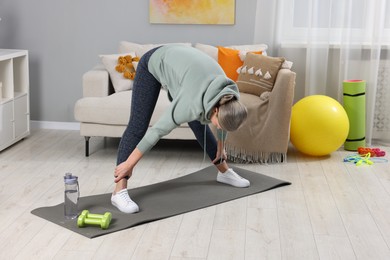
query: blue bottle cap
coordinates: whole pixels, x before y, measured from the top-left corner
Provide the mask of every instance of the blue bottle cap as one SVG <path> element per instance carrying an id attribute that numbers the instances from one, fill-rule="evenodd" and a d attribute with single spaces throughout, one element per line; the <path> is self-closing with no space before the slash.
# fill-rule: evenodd
<path id="1" fill-rule="evenodd" d="M 67 184 L 73 184 L 77 183 L 78 177 L 73 175 L 71 174 L 73 173 L 66 173 L 64 177 L 64 182 Z"/>

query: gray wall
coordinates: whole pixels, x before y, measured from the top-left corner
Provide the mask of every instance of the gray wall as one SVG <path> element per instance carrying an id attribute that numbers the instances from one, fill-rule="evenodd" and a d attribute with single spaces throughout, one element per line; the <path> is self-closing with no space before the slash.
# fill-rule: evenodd
<path id="1" fill-rule="evenodd" d="M 74 122 L 73 109 L 75 103 L 82 95 L 81 79 L 82 74 L 99 62 L 98 55 L 116 53 L 119 41 L 124 40 L 141 43 L 191 42 L 218 45 L 241 44 L 253 44 L 254 34 L 256 0 L 236 0 L 236 24 L 231 26 L 205 25 L 163 25 L 149 24 L 149 0 L 138 1 L 132 0 L 64 0 L 60 1 L 46 0 L 0 0 L 0 48 L 19 49 L 28 49 L 30 56 L 30 103 L 32 120 L 41 121 Z M 264 7 L 264 23 L 270 18 Z M 267 39 L 262 39 L 261 43 L 268 43 Z M 266 0 L 260 0 L 266 5 Z"/>

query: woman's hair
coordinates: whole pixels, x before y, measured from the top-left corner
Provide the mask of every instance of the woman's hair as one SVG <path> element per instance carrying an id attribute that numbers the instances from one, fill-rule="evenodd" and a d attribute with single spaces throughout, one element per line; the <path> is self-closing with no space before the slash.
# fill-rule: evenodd
<path id="1" fill-rule="evenodd" d="M 235 131 L 243 124 L 247 117 L 247 108 L 232 95 L 226 95 L 221 98 L 218 104 L 219 108 L 218 117 L 218 121 L 222 129 L 228 131 Z"/>

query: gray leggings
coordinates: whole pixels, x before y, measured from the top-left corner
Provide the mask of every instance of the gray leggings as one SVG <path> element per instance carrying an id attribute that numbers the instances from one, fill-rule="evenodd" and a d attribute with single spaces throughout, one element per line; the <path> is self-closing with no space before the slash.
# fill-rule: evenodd
<path id="1" fill-rule="evenodd" d="M 155 77 L 148 71 L 148 64 L 150 57 L 157 48 L 155 48 L 143 55 L 138 64 L 132 92 L 132 101 L 129 122 L 119 144 L 117 159 L 117 165 L 125 161 L 136 147 L 147 131 L 161 88 L 161 83 L 157 81 Z M 217 151 L 217 142 L 209 127 L 207 125 L 203 125 L 198 121 L 193 121 L 188 123 L 198 142 L 208 155 L 211 160 L 215 159 Z M 206 147 L 203 147 L 205 139 L 206 141 Z"/>

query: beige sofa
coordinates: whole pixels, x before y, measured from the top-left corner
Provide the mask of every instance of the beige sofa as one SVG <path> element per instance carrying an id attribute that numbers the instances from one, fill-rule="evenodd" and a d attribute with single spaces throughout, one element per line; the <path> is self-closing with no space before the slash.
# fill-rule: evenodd
<path id="1" fill-rule="evenodd" d="M 111 75 L 106 66 L 98 65 L 84 74 L 82 79 L 83 93 L 83 97 L 76 102 L 74 110 L 75 119 L 80 123 L 80 135 L 85 137 L 85 155 L 89 157 L 89 141 L 90 137 L 98 136 L 103 137 L 121 137 L 129 120 L 132 90 L 120 91 L 116 92 L 113 86 Z M 119 53 L 134 53 L 138 56 L 142 56 L 146 51 L 158 45 L 141 45 L 134 43 L 120 42 Z M 195 138 L 187 124 L 184 124 L 174 130 L 168 135 L 163 138 L 167 139 L 174 139 L 191 140 Z M 161 91 L 150 125 L 153 125 L 170 103 L 165 91 Z M 282 86 L 287 82 L 291 82 L 290 77 L 294 77 L 295 84 L 295 73 L 290 72 L 281 74 L 275 85 L 274 89 L 292 88 L 295 86 Z M 218 59 L 218 49 L 213 46 L 201 44 L 195 44 L 193 47 L 197 48 L 206 53 L 215 59 Z M 261 47 L 264 53 L 267 45 L 242 45 L 240 46 L 228 46 L 235 49 L 257 50 Z M 287 107 L 291 107 L 292 97 L 288 95 Z M 282 96 L 278 99 L 282 102 L 287 98 Z M 291 112 L 288 108 L 286 114 Z M 278 121 L 278 116 L 273 119 Z M 263 104 L 259 97 L 258 101 Z M 289 128 L 289 125 L 282 128 Z M 283 94 L 284 91 L 278 91 Z M 284 139 L 289 138 L 285 136 Z"/>
<path id="2" fill-rule="evenodd" d="M 75 119 L 80 122 L 80 135 L 85 137 L 85 155 L 89 157 L 89 141 L 90 137 L 121 137 L 127 125 L 130 116 L 131 96 L 132 90 L 117 92 L 115 94 L 108 72 L 103 66 L 99 65 L 84 74 L 82 79 L 83 93 L 83 97 L 76 102 L 74 111 Z M 190 128 L 185 124 L 175 129 L 168 135 L 163 138 L 168 139 L 177 139 L 190 140 L 195 138 Z M 165 92 L 161 91 L 154 113 L 151 120 L 152 126 L 161 115 L 164 110 L 170 103 Z"/>

